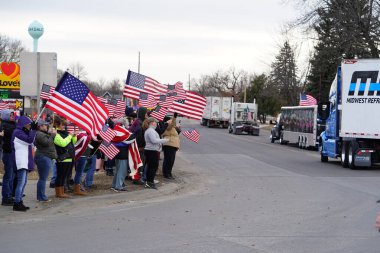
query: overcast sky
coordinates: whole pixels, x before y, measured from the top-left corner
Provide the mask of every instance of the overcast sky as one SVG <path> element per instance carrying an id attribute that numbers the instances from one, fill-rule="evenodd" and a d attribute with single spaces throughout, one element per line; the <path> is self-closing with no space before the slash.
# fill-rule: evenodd
<path id="1" fill-rule="evenodd" d="M 260 73 L 269 69 L 269 65 L 278 51 L 278 45 L 281 40 L 281 30 L 284 24 L 299 14 L 292 4 L 283 4 L 284 0 L 176 0 L 140 0 L 136 1 L 96 0 L 86 1 L 76 0 L 52 1 L 18 0 L 1 3 L 1 14 L 0 33 L 9 37 L 21 40 L 29 50 L 33 50 L 33 42 L 27 31 L 28 26 L 34 19 L 44 24 L 45 34 L 39 39 L 39 52 L 58 52 L 58 68 L 65 69 L 72 63 L 79 62 L 84 66 L 90 80 L 97 81 L 102 78 L 108 81 L 116 78 L 124 82 L 129 68 L 137 72 L 138 52 L 141 51 L 141 73 L 156 79 L 162 83 L 173 83 L 177 81 L 188 82 L 188 74 L 193 78 L 199 78 L 201 74 L 209 74 L 218 70 L 226 70 L 233 66 L 237 69 L 243 69 L 249 72 Z"/>

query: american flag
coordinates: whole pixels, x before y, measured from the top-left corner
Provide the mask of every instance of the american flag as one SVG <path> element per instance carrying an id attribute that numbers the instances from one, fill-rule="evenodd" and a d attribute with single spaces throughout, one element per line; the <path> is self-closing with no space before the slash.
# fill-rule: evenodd
<path id="1" fill-rule="evenodd" d="M 43 84 L 41 89 L 40 98 L 44 100 L 48 100 L 53 93 L 54 93 L 55 89 L 55 88 L 49 85 L 45 84 Z"/>
<path id="2" fill-rule="evenodd" d="M 105 105 L 105 106 L 107 109 L 109 113 L 110 118 L 111 117 L 114 116 L 114 113 L 116 109 L 117 105 L 117 99 L 113 98 L 110 98 Z"/>
<path id="3" fill-rule="evenodd" d="M 100 137 L 107 142 L 111 142 L 113 138 L 116 134 L 116 132 L 107 125 L 104 125 L 102 129 L 99 133 Z"/>
<path id="4" fill-rule="evenodd" d="M 187 99 L 186 98 L 186 92 L 183 88 L 183 83 L 179 81 L 173 85 L 169 85 L 168 88 L 168 93 L 174 93 L 175 100 Z"/>
<path id="5" fill-rule="evenodd" d="M 104 104 L 108 103 L 107 102 L 107 99 L 100 96 L 96 97 L 98 98 L 98 100 Z"/>
<path id="6" fill-rule="evenodd" d="M 164 121 L 163 120 L 166 115 L 168 111 L 168 108 L 160 106 L 157 106 L 152 112 L 150 116 L 155 118 L 156 119 L 160 121 Z"/>
<path id="7" fill-rule="evenodd" d="M 139 152 L 136 140 L 134 140 L 130 145 L 128 151 L 128 157 L 129 167 L 131 171 L 130 176 L 131 176 L 133 180 L 139 180 L 140 176 L 139 177 L 138 169 L 142 166 L 143 166 Z"/>
<path id="8" fill-rule="evenodd" d="M 128 139 L 132 133 L 125 128 L 121 126 L 117 125 L 114 128 L 115 133 L 116 131 L 116 135 L 113 137 L 112 142 L 116 142 L 116 143 L 124 141 Z"/>
<path id="9" fill-rule="evenodd" d="M 2 100 L 0 100 L 0 111 L 5 109 L 9 109 L 9 105 L 5 102 Z"/>
<path id="10" fill-rule="evenodd" d="M 85 133 L 81 133 L 77 135 L 77 141 L 74 146 L 75 148 L 75 160 L 79 159 L 79 158 L 84 152 L 88 146 L 89 142 L 91 138 Z"/>
<path id="11" fill-rule="evenodd" d="M 125 115 L 126 102 L 121 100 L 117 100 L 117 104 L 114 112 L 114 117 L 118 118 L 126 116 Z"/>
<path id="12" fill-rule="evenodd" d="M 190 140 L 196 143 L 198 143 L 200 139 L 200 135 L 198 131 L 194 129 L 195 130 L 188 130 L 183 132 L 183 135 Z"/>
<path id="13" fill-rule="evenodd" d="M 156 99 L 157 104 L 162 107 L 170 108 L 170 107 L 172 104 L 174 100 L 171 99 L 171 97 L 169 97 L 166 95 L 159 95 L 158 99 Z"/>
<path id="14" fill-rule="evenodd" d="M 123 94 L 124 97 L 135 99 L 139 99 L 140 95 L 140 92 L 145 92 L 149 94 L 154 95 L 158 93 L 165 94 L 166 94 L 167 90 L 167 85 L 162 84 L 155 80 L 149 77 L 134 72 L 129 70 L 127 79 Z"/>
<path id="15" fill-rule="evenodd" d="M 140 93 L 139 102 L 139 106 L 145 107 L 147 108 L 151 108 L 155 107 L 157 103 L 153 96 L 153 95 L 143 92 Z"/>
<path id="16" fill-rule="evenodd" d="M 79 130 L 79 128 L 74 124 L 70 123 L 66 125 L 66 129 L 68 133 L 72 133 L 77 130 Z"/>
<path id="17" fill-rule="evenodd" d="M 203 112 L 207 103 L 205 98 L 202 96 L 194 92 L 188 91 L 186 93 L 186 99 L 180 100 L 173 102 L 173 104 L 169 109 L 170 112 L 177 112 L 177 113 L 192 119 L 200 120 L 202 118 Z"/>
<path id="18" fill-rule="evenodd" d="M 306 106 L 315 105 L 317 104 L 317 100 L 313 97 L 311 95 L 307 95 L 303 93 L 301 93 L 300 96 L 300 101 L 299 105 L 302 106 Z"/>
<path id="19" fill-rule="evenodd" d="M 120 150 L 114 145 L 111 143 L 104 140 L 103 140 L 100 146 L 99 145 L 99 150 L 100 150 L 111 160 L 118 154 Z"/>
<path id="20" fill-rule="evenodd" d="M 95 140 L 98 133 L 99 133 L 107 118 L 108 112 L 106 108 L 86 86 L 79 80 L 67 72 L 63 75 L 53 94 L 46 103 L 45 107 L 50 109 L 59 115 L 66 118 L 82 128 Z"/>

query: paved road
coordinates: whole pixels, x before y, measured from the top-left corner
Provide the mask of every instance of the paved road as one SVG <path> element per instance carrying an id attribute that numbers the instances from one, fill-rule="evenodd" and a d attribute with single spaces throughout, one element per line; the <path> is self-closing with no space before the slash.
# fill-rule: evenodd
<path id="1" fill-rule="evenodd" d="M 350 252 L 380 252 L 380 234 L 374 230 L 374 218 L 380 207 L 376 202 L 380 197 L 380 169 L 373 169 L 354 171 L 342 168 L 337 161 L 326 164 L 321 163 L 317 152 L 297 149 L 298 148 L 269 143 L 268 132 L 262 131 L 260 136 L 239 136 L 229 135 L 225 129 L 208 129 L 183 119 L 183 128 L 197 127 L 201 134 L 201 142 L 197 144 L 184 140 L 178 159 L 181 164 L 187 163 L 186 173 L 193 176 L 190 184 L 173 196 L 100 208 L 85 208 L 80 212 L 67 212 L 45 217 L 27 219 L 27 214 L 14 214 L 16 218 L 12 222 L 0 221 L 0 252 L 183 252 Z"/>

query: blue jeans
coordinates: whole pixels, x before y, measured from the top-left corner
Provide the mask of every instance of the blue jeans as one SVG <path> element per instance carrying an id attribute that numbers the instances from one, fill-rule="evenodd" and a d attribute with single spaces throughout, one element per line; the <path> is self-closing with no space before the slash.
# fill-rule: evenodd
<path id="1" fill-rule="evenodd" d="M 44 201 L 48 200 L 48 198 L 45 194 L 46 182 L 50 171 L 53 165 L 53 160 L 50 158 L 44 155 L 38 155 L 34 157 L 35 164 L 36 162 L 39 178 L 37 184 L 37 200 Z"/>
<path id="2" fill-rule="evenodd" d="M 15 200 L 13 200 L 17 203 L 21 202 L 25 187 L 27 183 L 27 169 L 20 169 L 18 170 L 17 171 L 17 179 L 18 177 L 17 184 L 15 194 Z"/>
<path id="3" fill-rule="evenodd" d="M 2 185 L 2 200 L 8 199 L 12 198 L 13 186 L 14 175 L 12 158 L 12 154 L 10 153 L 3 153 L 3 159 L 2 159 L 4 166 L 5 173 L 4 173 Z"/>
<path id="4" fill-rule="evenodd" d="M 145 163 L 145 166 L 143 168 L 143 172 L 142 181 L 146 182 L 147 180 L 147 166 Z"/>
<path id="5" fill-rule="evenodd" d="M 82 175 L 83 172 L 87 162 L 87 157 L 81 156 L 83 157 L 78 157 L 80 158 L 76 161 L 75 168 L 76 171 L 74 179 L 74 184 L 80 184 Z"/>
<path id="6" fill-rule="evenodd" d="M 87 187 L 91 187 L 93 184 L 93 177 L 96 170 L 96 156 L 94 155 L 86 160 L 89 166 L 89 168 L 86 174 L 85 182 L 85 186 Z"/>
<path id="7" fill-rule="evenodd" d="M 127 172 L 127 168 L 128 160 L 123 160 L 115 159 L 116 166 L 116 170 L 115 174 L 113 178 L 112 187 L 116 189 L 122 189 L 123 187 L 123 186 Z"/>
<path id="8" fill-rule="evenodd" d="M 57 175 L 57 172 L 56 161 L 53 161 L 52 172 L 52 176 L 50 182 L 50 184 L 55 184 L 56 179 Z"/>

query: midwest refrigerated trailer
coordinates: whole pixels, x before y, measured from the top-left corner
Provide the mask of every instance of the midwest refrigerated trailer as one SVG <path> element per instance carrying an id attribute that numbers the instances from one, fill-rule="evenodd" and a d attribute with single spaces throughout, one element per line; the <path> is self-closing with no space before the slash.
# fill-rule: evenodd
<path id="1" fill-rule="evenodd" d="M 220 127 L 227 128 L 229 124 L 231 105 L 233 101 L 232 102 L 232 97 L 216 97 L 208 96 L 210 97 L 206 97 L 207 102 L 202 118 L 201 125 L 209 127 Z"/>
<path id="2" fill-rule="evenodd" d="M 331 86 L 329 96 L 329 116 L 326 121 L 326 129 L 321 135 L 320 153 L 322 162 L 327 162 L 329 158 L 340 158 L 342 166 L 354 169 L 358 167 L 368 167 L 374 165 L 379 164 L 380 160 L 380 84 L 379 79 L 380 63 L 380 59 L 358 59 L 353 60 L 344 60 L 338 68 L 337 75 Z"/>

